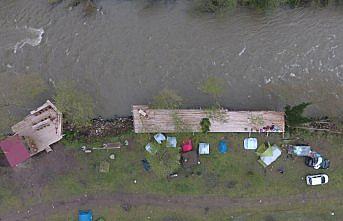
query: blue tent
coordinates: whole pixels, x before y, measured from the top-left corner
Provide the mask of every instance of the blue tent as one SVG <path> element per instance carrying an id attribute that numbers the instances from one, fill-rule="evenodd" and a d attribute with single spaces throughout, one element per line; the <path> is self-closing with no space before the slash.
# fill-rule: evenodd
<path id="1" fill-rule="evenodd" d="M 86 210 L 79 210 L 78 217 L 79 217 L 78 220 L 81 221 L 90 221 L 94 220 L 92 218 L 92 211 L 90 210 L 84 211 Z"/>
<path id="2" fill-rule="evenodd" d="M 228 150 L 228 149 L 226 141 L 222 140 L 221 142 L 220 140 L 218 147 L 218 151 L 223 154 L 227 152 Z"/>

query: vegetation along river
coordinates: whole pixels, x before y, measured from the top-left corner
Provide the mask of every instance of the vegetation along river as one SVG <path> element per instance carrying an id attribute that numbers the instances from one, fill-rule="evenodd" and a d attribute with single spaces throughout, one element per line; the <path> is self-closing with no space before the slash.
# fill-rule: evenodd
<path id="1" fill-rule="evenodd" d="M 314 102 L 309 110 L 309 114 L 339 117 L 343 111 L 343 9 L 335 6 L 321 7 L 280 8 L 265 12 L 241 7 L 220 16 L 206 13 L 195 13 L 189 1 L 124 1 L 100 0 L 96 2 L 98 10 L 92 16 L 84 16 L 82 7 L 68 8 L 65 2 L 53 5 L 44 0 L 0 0 L 0 100 L 2 121 L 5 125 L 7 106 L 22 104 L 15 112 L 20 116 L 49 97 L 55 84 L 59 82 L 73 82 L 81 90 L 87 91 L 96 101 L 97 113 L 106 117 L 117 115 L 130 115 L 131 104 L 145 104 L 151 102 L 153 96 L 164 88 L 175 90 L 184 99 L 185 107 L 197 107 L 209 105 L 212 98 L 202 93 L 199 89 L 200 82 L 210 76 L 216 76 L 225 80 L 225 92 L 220 98 L 220 103 L 224 106 L 233 109 L 265 109 L 282 110 L 285 104 L 293 104 L 305 101 Z M 31 80 L 35 85 L 29 92 L 23 91 L 22 87 L 30 87 Z M 39 88 L 44 87 L 43 83 L 48 85 L 46 93 L 40 93 Z M 32 100 L 31 95 L 40 94 L 38 99 Z M 39 79 L 44 79 L 41 85 Z"/>

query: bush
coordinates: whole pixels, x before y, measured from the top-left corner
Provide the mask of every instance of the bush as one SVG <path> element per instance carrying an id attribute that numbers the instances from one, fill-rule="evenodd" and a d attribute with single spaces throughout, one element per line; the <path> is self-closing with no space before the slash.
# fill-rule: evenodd
<path id="1" fill-rule="evenodd" d="M 199 11 L 211 13 L 215 13 L 223 11 L 228 10 L 235 8 L 237 4 L 237 0 L 198 0 L 196 3 L 197 8 Z"/>
<path id="2" fill-rule="evenodd" d="M 265 10 L 266 9 L 271 9 L 275 8 L 279 6 L 285 2 L 284 0 L 243 0 L 242 4 L 248 6 L 250 6 L 254 8 Z"/>
<path id="3" fill-rule="evenodd" d="M 94 2 L 90 0 L 87 0 L 84 6 L 84 9 L 83 10 L 86 16 L 88 16 L 92 14 L 96 11 L 97 8 Z"/>
<path id="4" fill-rule="evenodd" d="M 225 84 L 223 80 L 223 79 L 217 77 L 211 76 L 213 77 L 209 77 L 204 81 L 203 81 L 201 86 L 200 89 L 203 93 L 213 96 L 215 99 L 219 97 L 219 96 L 223 94 L 225 88 Z"/>
<path id="5" fill-rule="evenodd" d="M 211 122 L 210 122 L 209 118 L 203 118 L 200 123 L 201 127 L 201 131 L 204 133 L 206 133 L 210 131 Z"/>
<path id="6" fill-rule="evenodd" d="M 66 121 L 76 128 L 81 128 L 90 125 L 90 120 L 94 115 L 94 104 L 92 99 L 89 95 L 84 92 L 77 89 L 76 86 L 70 83 L 61 83 L 57 85 L 55 94 L 54 99 L 56 103 L 57 108 L 63 113 Z"/>
<path id="7" fill-rule="evenodd" d="M 286 122 L 287 126 L 296 126 L 302 124 L 307 123 L 311 121 L 309 118 L 303 116 L 303 114 L 304 110 L 312 103 L 304 102 L 300 104 L 292 107 L 293 106 L 287 105 L 285 108 L 285 114 Z"/>
<path id="8" fill-rule="evenodd" d="M 163 89 L 163 90 L 159 92 L 159 94 L 154 97 L 153 100 L 152 108 L 159 109 L 177 109 L 181 107 L 183 99 L 173 90 L 167 89 Z"/>
<path id="9" fill-rule="evenodd" d="M 62 2 L 64 0 L 48 0 L 48 3 L 51 4 L 57 4 Z"/>

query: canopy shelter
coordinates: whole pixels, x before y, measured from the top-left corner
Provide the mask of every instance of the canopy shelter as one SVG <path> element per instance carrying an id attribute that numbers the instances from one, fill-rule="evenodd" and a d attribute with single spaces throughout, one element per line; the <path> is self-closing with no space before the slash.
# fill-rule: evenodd
<path id="1" fill-rule="evenodd" d="M 2 151 L 8 163 L 11 167 L 15 167 L 29 158 L 30 158 L 30 154 L 26 146 L 25 145 L 24 141 L 20 136 L 16 135 L 15 136 L 9 137 L 4 140 L 3 139 L 0 143 L 1 152 Z"/>
<path id="2" fill-rule="evenodd" d="M 258 161 L 262 166 L 266 167 L 273 163 L 275 161 L 280 157 L 282 152 L 281 151 L 278 146 L 274 144 L 273 146 L 270 146 L 269 143 L 267 149 L 264 148 L 267 148 L 263 145 L 260 147 L 259 148 L 256 153 L 258 154 L 260 158 Z"/>
<path id="3" fill-rule="evenodd" d="M 229 111 L 225 109 L 217 110 L 217 114 L 221 115 L 220 119 L 216 119 L 209 117 L 209 111 L 200 109 L 179 109 L 175 110 L 167 109 L 151 109 L 145 105 L 133 105 L 133 111 L 134 129 L 135 133 L 156 133 L 160 132 L 164 133 L 187 132 L 202 132 L 201 129 L 200 122 L 205 118 L 209 118 L 211 124 L 209 132 L 279 132 L 283 133 L 285 130 L 284 112 L 266 111 Z"/>
<path id="4" fill-rule="evenodd" d="M 91 221 L 93 220 L 92 211 L 90 210 L 79 210 L 78 217 L 78 221 Z"/>
<path id="5" fill-rule="evenodd" d="M 227 144 L 226 141 L 222 140 L 219 142 L 218 149 L 218 151 L 222 154 L 226 153 L 228 150 Z"/>

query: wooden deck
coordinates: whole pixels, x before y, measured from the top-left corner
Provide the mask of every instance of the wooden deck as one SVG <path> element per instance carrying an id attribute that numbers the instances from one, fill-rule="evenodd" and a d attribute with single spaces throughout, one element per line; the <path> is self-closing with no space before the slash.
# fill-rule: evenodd
<path id="1" fill-rule="evenodd" d="M 155 109 L 149 109 L 149 107 L 145 105 L 134 105 L 133 109 L 134 129 L 135 133 L 154 133 L 161 132 L 165 133 L 182 132 L 201 132 L 200 122 L 204 118 L 209 118 L 211 123 L 210 132 L 276 132 L 283 133 L 285 130 L 284 112 L 266 111 L 230 111 L 226 110 L 216 111 L 214 117 L 211 111 L 200 109 L 181 109 L 177 110 Z"/>

